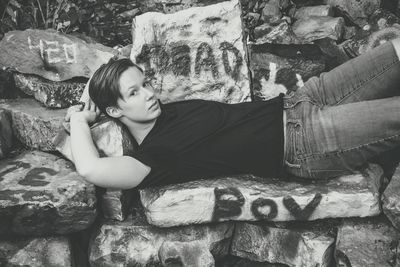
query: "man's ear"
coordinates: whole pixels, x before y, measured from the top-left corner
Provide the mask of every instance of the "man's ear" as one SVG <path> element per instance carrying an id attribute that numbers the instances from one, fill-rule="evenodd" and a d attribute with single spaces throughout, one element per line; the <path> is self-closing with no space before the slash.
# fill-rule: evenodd
<path id="1" fill-rule="evenodd" d="M 106 109 L 106 113 L 110 116 L 117 119 L 121 117 L 122 115 L 120 109 L 117 107 L 107 107 Z"/>

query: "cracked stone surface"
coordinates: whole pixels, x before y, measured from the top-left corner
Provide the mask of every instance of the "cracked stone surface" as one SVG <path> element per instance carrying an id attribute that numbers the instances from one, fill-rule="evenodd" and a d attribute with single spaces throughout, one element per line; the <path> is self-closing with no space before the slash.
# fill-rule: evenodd
<path id="1" fill-rule="evenodd" d="M 336 17 L 336 18 L 325 16 L 311 16 L 309 17 L 301 18 L 294 23 L 292 27 L 295 34 L 298 38 L 302 40 L 307 42 L 311 42 L 317 40 L 317 39 L 330 38 L 334 40 L 340 40 L 344 32 L 345 23 L 343 17 Z"/>
<path id="2" fill-rule="evenodd" d="M 229 178 L 199 180 L 186 183 L 140 190 L 141 201 L 143 205 L 148 222 L 159 227 L 164 227 L 232 220 L 243 221 L 292 221 L 296 220 L 305 221 L 326 218 L 374 216 L 380 214 L 379 189 L 383 175 L 382 169 L 377 165 L 371 165 L 365 171 L 365 175 L 359 174 L 345 176 L 335 179 L 307 184 L 301 184 L 295 181 L 283 181 L 246 175 Z"/>
<path id="3" fill-rule="evenodd" d="M 88 228 L 96 218 L 96 201 L 94 185 L 88 183 L 76 173 L 75 169 L 71 163 L 54 155 L 38 151 L 27 151 L 15 157 L 0 161 L 0 235 L 33 235 L 64 234 L 79 231 Z"/>

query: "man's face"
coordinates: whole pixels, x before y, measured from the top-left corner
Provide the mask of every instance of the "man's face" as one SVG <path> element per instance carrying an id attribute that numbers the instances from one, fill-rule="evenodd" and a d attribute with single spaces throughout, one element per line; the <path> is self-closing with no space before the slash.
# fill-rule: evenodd
<path id="1" fill-rule="evenodd" d="M 154 120 L 161 114 L 161 110 L 156 96 L 155 96 L 153 88 L 145 82 L 145 76 L 140 70 L 135 67 L 130 67 L 121 74 L 119 82 L 120 90 L 122 97 L 117 100 L 118 108 L 121 116 L 120 119 L 122 120 L 126 119 L 136 123 L 146 123 Z"/>

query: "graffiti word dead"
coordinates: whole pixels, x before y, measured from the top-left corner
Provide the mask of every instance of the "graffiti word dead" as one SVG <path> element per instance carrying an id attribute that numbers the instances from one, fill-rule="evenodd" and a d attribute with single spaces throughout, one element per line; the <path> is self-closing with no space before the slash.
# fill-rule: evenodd
<path id="1" fill-rule="evenodd" d="M 309 203 L 303 208 L 301 208 L 294 198 L 290 196 L 285 196 L 282 200 L 282 205 L 279 205 L 275 200 L 267 198 L 258 198 L 252 201 L 250 205 L 250 210 L 254 217 L 260 220 L 272 220 L 279 215 L 279 209 L 283 208 L 289 211 L 292 216 L 297 220 L 308 220 L 322 199 L 322 194 L 317 193 Z M 226 188 L 214 188 L 215 202 L 214 206 L 213 221 L 218 221 L 223 218 L 227 219 L 230 218 L 240 216 L 242 212 L 242 209 L 245 203 L 245 198 L 241 192 L 236 188 L 232 187 Z"/>
<path id="2" fill-rule="evenodd" d="M 39 40 L 39 44 L 33 44 L 33 43 L 30 37 L 28 37 L 28 46 L 30 50 L 38 50 L 42 59 L 43 60 L 50 64 L 58 63 L 60 62 L 64 62 L 69 64 L 73 63 L 77 63 L 77 49 L 76 44 L 61 44 L 57 41 L 53 41 Z"/>

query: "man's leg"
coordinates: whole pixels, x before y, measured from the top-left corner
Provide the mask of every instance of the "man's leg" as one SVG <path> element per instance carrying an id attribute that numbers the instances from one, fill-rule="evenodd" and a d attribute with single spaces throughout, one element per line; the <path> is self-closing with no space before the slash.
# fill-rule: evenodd
<path id="1" fill-rule="evenodd" d="M 343 64 L 328 72 L 320 74 L 320 77 L 314 77 L 309 79 L 302 88 L 300 88 L 296 94 L 304 94 L 308 96 L 318 105 L 336 105 L 362 101 L 385 98 L 400 95 L 400 64 L 399 60 L 400 50 L 400 39 L 395 39 L 380 46 Z"/>

